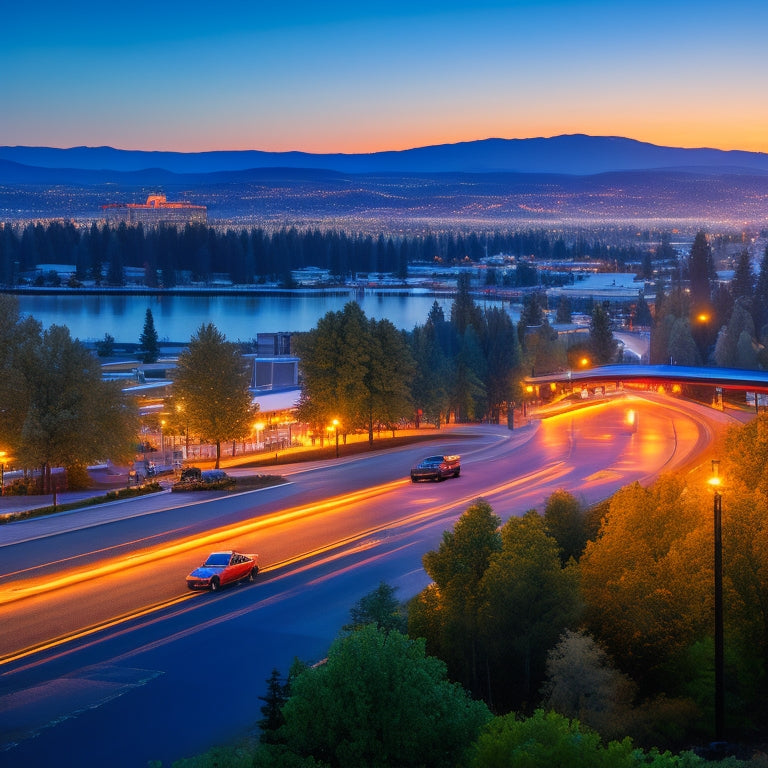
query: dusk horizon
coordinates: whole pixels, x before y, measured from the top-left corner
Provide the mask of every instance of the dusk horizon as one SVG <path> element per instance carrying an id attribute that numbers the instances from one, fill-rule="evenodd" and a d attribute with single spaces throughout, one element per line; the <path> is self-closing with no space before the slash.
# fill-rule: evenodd
<path id="1" fill-rule="evenodd" d="M 688 146 L 641 139 L 634 136 L 611 134 L 598 134 L 575 130 L 567 132 L 558 132 L 545 135 L 513 136 L 489 135 L 458 139 L 450 141 L 436 141 L 423 144 L 393 148 L 383 148 L 367 151 L 340 150 L 336 151 L 307 150 L 298 146 L 289 149 L 279 150 L 266 149 L 260 146 L 244 147 L 222 147 L 214 149 L 195 149 L 119 146 L 112 144 L 92 144 L 80 143 L 63 145 L 45 144 L 5 144 L 4 146 L 35 149 L 40 148 L 61 150 L 78 149 L 111 149 L 128 152 L 193 154 L 238 152 L 262 152 L 272 154 L 343 155 L 359 155 L 406 152 L 410 150 L 471 144 L 494 141 L 515 142 L 523 142 L 531 140 L 544 140 L 573 137 L 583 137 L 599 139 L 620 139 L 656 147 L 699 150 L 713 150 L 725 152 L 747 152 L 757 154 L 768 154 L 768 147 L 763 150 L 753 150 L 738 146 L 693 145 Z"/>
<path id="2" fill-rule="evenodd" d="M 0 84 L 0 100 L 11 107 L 0 119 L 0 144 L 15 146 L 107 146 L 134 150 L 190 152 L 257 149 L 270 152 L 369 153 L 472 141 L 492 136 L 526 138 L 575 134 L 628 137 L 663 146 L 768 152 L 768 107 L 761 98 L 766 59 L 761 35 L 768 21 L 768 8 L 755 0 L 738 0 L 730 4 L 650 1 L 639 18 L 632 9 L 602 0 L 526 2 L 396 2 L 370 7 L 339 1 L 319 7 L 299 1 L 288 8 L 265 8 L 237 2 L 211 11 L 195 3 L 157 5 L 138 0 L 127 14 L 85 1 L 65 8 L 46 0 L 33 6 L 17 5 L 9 12 L 0 31 L 0 66 L 7 75 Z"/>

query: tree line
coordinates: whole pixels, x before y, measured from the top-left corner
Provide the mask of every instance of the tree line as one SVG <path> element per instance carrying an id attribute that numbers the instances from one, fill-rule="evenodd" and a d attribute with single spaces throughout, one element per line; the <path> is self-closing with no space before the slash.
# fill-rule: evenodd
<path id="1" fill-rule="evenodd" d="M 498 307 L 482 308 L 472 299 L 468 275 L 460 275 L 449 318 L 435 301 L 424 324 L 409 331 L 398 331 L 390 321 L 369 319 L 356 302 L 350 302 L 340 311 L 327 313 L 312 331 L 295 336 L 294 348 L 299 359 L 302 390 L 296 417 L 320 434 L 336 419 L 343 433 L 367 431 L 371 443 L 377 430 L 392 430 L 404 423 L 430 423 L 438 427 L 452 420 L 457 422 L 513 420 L 513 413 L 524 401 L 523 377 L 532 371 L 546 372 L 576 366 L 575 360 L 587 353 L 593 364 L 613 362 L 617 349 L 606 308 L 600 303 L 593 305 L 588 339 L 568 347 L 548 321 L 537 293 L 527 296 L 519 323 L 514 323 L 508 312 Z"/>
<path id="2" fill-rule="evenodd" d="M 690 744 L 709 744 L 714 727 L 713 572 L 712 499 L 700 474 L 664 475 L 646 488 L 634 482 L 603 502 L 587 508 L 565 490 L 553 492 L 540 511 L 532 509 L 503 523 L 486 500 L 476 499 L 422 561 L 432 583 L 406 603 L 398 602 L 395 589 L 384 583 L 357 602 L 323 664 L 311 666 L 297 660 L 285 677 L 275 669 L 262 699 L 259 746 L 220 747 L 200 757 L 177 763 L 177 768 L 212 766 L 380 766 L 467 767 L 635 766 L 678 767 L 761 765 L 748 744 L 760 745 L 768 712 L 768 511 L 765 506 L 768 415 L 761 415 L 745 426 L 731 427 L 722 442 L 723 476 L 729 478 L 723 513 L 726 722 L 728 745 L 722 750 L 692 752 Z"/>
<path id="3" fill-rule="evenodd" d="M 746 248 L 741 250 L 736 261 L 733 279 L 727 282 L 718 280 L 711 238 L 702 230 L 696 236 L 687 259 L 682 262 L 680 271 L 672 273 L 667 284 L 657 283 L 653 326 L 651 336 L 650 362 L 654 364 L 670 363 L 695 366 L 702 365 L 764 370 L 768 368 L 768 245 L 763 254 L 757 271 L 753 268 L 752 257 Z"/>
<path id="4" fill-rule="evenodd" d="M 141 224 L 135 226 L 98 224 L 82 227 L 70 222 L 55 222 L 44 225 L 40 223 L 17 227 L 7 223 L 0 228 L 0 284 L 17 284 L 21 274 L 33 272 L 39 264 L 71 264 L 76 268 L 73 282 L 89 280 L 116 287 L 125 284 L 125 268 L 143 271 L 143 283 L 150 287 L 172 287 L 185 281 L 208 282 L 224 274 L 235 284 L 247 285 L 279 280 L 284 286 L 291 286 L 291 271 L 311 266 L 327 269 L 333 277 L 344 278 L 357 273 L 389 273 L 404 278 L 408 273 L 408 265 L 416 262 L 446 264 L 479 263 L 484 256 L 502 253 L 521 258 L 569 260 L 587 257 L 616 264 L 639 263 L 648 251 L 631 245 L 608 244 L 597 237 L 590 241 L 580 236 L 572 243 L 543 231 L 509 232 L 432 232 L 413 236 L 371 235 L 333 230 L 282 228 L 271 232 L 261 228 L 222 230 L 200 224 L 145 229 Z M 506 278 L 514 284 L 536 285 L 536 268 L 524 269 Z M 53 274 L 41 274 L 35 279 L 44 284 L 60 284 L 61 278 Z M 489 271 L 489 279 L 496 279 L 496 272 Z"/>

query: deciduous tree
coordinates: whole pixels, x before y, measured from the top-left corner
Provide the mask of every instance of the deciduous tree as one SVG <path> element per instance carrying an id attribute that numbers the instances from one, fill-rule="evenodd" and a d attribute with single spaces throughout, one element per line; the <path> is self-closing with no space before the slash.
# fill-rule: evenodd
<path id="1" fill-rule="evenodd" d="M 711 631 L 711 532 L 706 510 L 712 508 L 684 485 L 682 480 L 672 476 L 663 476 L 647 489 L 636 483 L 619 490 L 612 498 L 598 538 L 589 542 L 579 562 L 582 590 L 586 603 L 586 626 L 624 670 L 649 689 L 664 690 L 674 684 L 674 664 L 691 644 Z"/>
<path id="2" fill-rule="evenodd" d="M 461 682 L 473 693 L 480 695 L 485 688 L 484 657 L 479 646 L 478 614 L 480 606 L 482 580 L 494 553 L 501 549 L 501 537 L 498 530 L 500 520 L 486 501 L 478 500 L 465 511 L 456 523 L 452 531 L 444 531 L 439 549 L 428 552 L 423 559 L 424 568 L 434 583 L 414 599 L 409 607 L 409 634 L 426 637 L 428 651 L 446 662 L 452 678 Z"/>
<path id="3" fill-rule="evenodd" d="M 546 654 L 556 643 L 562 633 L 580 618 L 581 608 L 578 592 L 578 578 L 575 564 L 562 567 L 556 541 L 546 532 L 543 518 L 532 509 L 521 518 L 511 517 L 501 529 L 502 549 L 491 556 L 488 567 L 482 578 L 479 623 L 480 636 L 488 658 L 489 701 L 502 712 L 534 702 L 544 678 Z"/>
<path id="4" fill-rule="evenodd" d="M 26 393 L 26 408 L 16 451 L 21 465 L 42 467 L 44 492 L 50 490 L 50 469 L 57 466 L 74 467 L 110 458 L 116 461 L 129 460 L 132 456 L 138 430 L 137 414 L 133 403 L 123 396 L 119 383 L 103 381 L 99 364 L 91 353 L 78 341 L 71 338 L 67 328 L 55 325 L 44 331 L 32 348 L 27 348 L 20 361 Z"/>
<path id="5" fill-rule="evenodd" d="M 188 348 L 180 354 L 173 375 L 173 391 L 169 403 L 172 411 L 178 403 L 183 407 L 185 421 L 190 432 L 216 445 L 216 468 L 220 466 L 221 442 L 242 439 L 251 433 L 254 418 L 257 408 L 249 391 L 251 375 L 236 344 L 226 341 L 225 336 L 210 323 L 202 325 L 190 341 Z"/>
<path id="6" fill-rule="evenodd" d="M 411 639 L 396 631 L 385 632 L 370 625 L 333 643 L 324 665 L 305 670 L 292 681 L 290 698 L 281 710 L 286 722 L 280 731 L 284 744 L 279 747 L 260 747 L 273 753 L 273 762 L 260 762 L 258 756 L 255 764 L 309 764 L 333 766 L 340 768 L 389 768 L 393 766 L 420 768 L 447 768 L 467 765 L 469 748 L 491 715 L 483 703 L 472 701 L 461 687 L 447 679 L 445 665 L 437 659 L 426 655 L 424 641 Z"/>

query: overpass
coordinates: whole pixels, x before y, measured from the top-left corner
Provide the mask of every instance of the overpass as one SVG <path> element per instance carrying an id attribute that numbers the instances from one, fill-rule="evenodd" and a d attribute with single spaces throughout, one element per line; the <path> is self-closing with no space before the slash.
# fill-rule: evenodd
<path id="1" fill-rule="evenodd" d="M 715 393 L 730 390 L 768 394 L 768 372 L 754 370 L 666 365 L 640 365 L 627 364 L 602 366 L 586 369 L 562 371 L 538 376 L 534 375 L 524 378 L 524 386 L 529 393 L 536 392 L 544 399 L 558 391 L 576 388 L 592 389 L 610 384 L 621 386 L 627 385 L 646 388 L 664 388 L 680 391 L 683 385 L 712 387 Z"/>

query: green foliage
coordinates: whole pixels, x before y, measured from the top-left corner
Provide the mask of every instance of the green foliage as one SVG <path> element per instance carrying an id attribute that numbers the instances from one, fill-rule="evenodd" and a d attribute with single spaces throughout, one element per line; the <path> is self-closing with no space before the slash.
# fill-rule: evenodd
<path id="1" fill-rule="evenodd" d="M 616 362 L 617 352 L 617 344 L 612 331 L 608 313 L 601 303 L 595 303 L 591 314 L 590 329 L 590 347 L 592 351 L 594 363 L 600 365 Z"/>
<path id="2" fill-rule="evenodd" d="M 632 743 L 627 739 L 604 746 L 599 734 L 581 726 L 577 721 L 569 719 L 553 712 L 546 713 L 537 709 L 531 717 L 525 718 L 512 714 L 494 718 L 486 727 L 477 742 L 470 768 L 631 768 L 641 764 L 636 758 Z"/>
<path id="3" fill-rule="evenodd" d="M 385 632 L 396 630 L 404 633 L 407 628 L 407 616 L 402 604 L 395 598 L 396 589 L 382 581 L 377 588 L 363 597 L 354 605 L 350 611 L 352 622 L 342 627 L 346 631 L 354 631 L 370 624 Z"/>
<path id="4" fill-rule="evenodd" d="M 238 745 L 217 746 L 198 756 L 183 759 L 173 762 L 172 768 L 252 768 L 254 751 L 250 744 Z"/>
<path id="5" fill-rule="evenodd" d="M 597 644 L 592 637 L 583 632 L 565 631 L 557 645 L 547 654 L 546 669 L 547 680 L 542 690 L 542 704 L 544 708 L 580 722 L 609 739 L 620 738 L 627 735 L 630 716 L 636 687 L 628 676 L 616 669 L 604 649 Z"/>
<path id="6" fill-rule="evenodd" d="M 173 374 L 174 386 L 169 405 L 172 412 L 183 412 L 185 425 L 191 433 L 199 435 L 205 440 L 216 444 L 216 469 L 220 468 L 221 442 L 240 440 L 251 433 L 254 415 L 257 411 L 249 390 L 251 376 L 237 344 L 228 341 L 211 323 L 202 325 L 191 339 L 188 348 L 180 354 Z"/>
<path id="7" fill-rule="evenodd" d="M 367 429 L 371 445 L 375 426 L 380 425 L 391 428 L 402 419 L 414 416 L 410 388 L 414 370 L 414 364 L 404 338 L 389 321 L 368 320 L 357 302 L 349 302 L 341 312 L 330 312 L 320 319 L 315 329 L 297 337 L 295 346 L 300 360 L 303 383 L 303 391 L 298 410 L 299 417 L 322 434 L 333 419 L 338 419 L 343 432 Z"/>
<path id="8" fill-rule="evenodd" d="M 696 235 L 688 259 L 688 272 L 690 280 L 690 292 L 694 313 L 697 313 L 710 305 L 712 290 L 712 283 L 716 276 L 711 248 L 703 231 L 699 231 Z"/>
<path id="9" fill-rule="evenodd" d="M 485 358 L 486 370 L 485 384 L 488 409 L 492 416 L 496 416 L 501 408 L 519 397 L 517 382 L 520 378 L 521 354 L 517 332 L 508 313 L 500 308 L 494 308 L 484 311 L 485 326 L 481 344 Z"/>
<path id="10" fill-rule="evenodd" d="M 236 487 L 236 479 L 232 477 L 228 477 L 209 482 L 202 480 L 185 480 L 174 483 L 170 490 L 173 492 L 189 492 L 229 490 Z"/>
<path id="11" fill-rule="evenodd" d="M 261 731 L 260 738 L 261 743 L 279 743 L 278 730 L 285 722 L 282 713 L 282 708 L 289 698 L 290 683 L 281 679 L 279 672 L 275 667 L 267 681 L 267 690 L 266 695 L 258 698 L 265 703 L 261 707 L 262 719 L 257 723 Z"/>
<path id="12" fill-rule="evenodd" d="M 105 332 L 104 338 L 95 344 L 98 357 L 109 357 L 113 355 L 114 351 L 114 346 L 115 338 L 110 334 Z"/>
<path id="13" fill-rule="evenodd" d="M 753 339 L 755 332 L 753 319 L 748 310 L 746 303 L 742 300 L 735 302 L 730 318 L 718 335 L 714 354 L 716 365 L 723 367 L 732 367 L 752 369 L 757 366 L 756 352 L 753 348 Z"/>
<path id="14" fill-rule="evenodd" d="M 426 324 L 422 327 L 417 326 L 409 337 L 409 346 L 412 358 L 416 361 L 416 365 L 412 387 L 413 398 L 416 408 L 421 409 L 425 420 L 434 423 L 438 428 L 446 418 L 450 407 L 449 384 L 454 375 L 452 362 L 440 343 L 440 339 L 450 327 L 443 317 L 442 311 L 435 301 Z"/>
<path id="15" fill-rule="evenodd" d="M 92 481 L 86 464 L 81 463 L 66 467 L 67 490 L 84 490 L 91 487 Z"/>
<path id="16" fill-rule="evenodd" d="M 485 414 L 487 410 L 487 395 L 484 381 L 486 373 L 486 363 L 474 325 L 468 324 L 460 338 L 459 349 L 454 362 L 455 367 L 453 386 L 451 393 L 451 401 L 456 413 L 457 421 L 462 422 L 475 420 Z"/>
<path id="17" fill-rule="evenodd" d="M 370 625 L 334 642 L 324 664 L 301 673 L 292 681 L 290 698 L 281 710 L 286 721 L 280 731 L 284 747 L 271 749 L 272 759 L 256 765 L 308 765 L 305 760 L 310 757 L 319 764 L 342 768 L 382 768 L 416 766 L 443 768 L 466 765 L 467 751 L 490 714 L 483 704 L 472 701 L 461 687 L 448 681 L 443 663 L 425 655 L 424 640 L 412 640 L 396 631 L 384 632 Z"/>
<path id="18" fill-rule="evenodd" d="M 155 328 L 153 316 L 151 309 L 147 308 L 145 315 L 145 319 L 143 329 L 139 341 L 142 354 L 142 359 L 144 363 L 153 363 L 157 361 L 159 354 L 158 334 Z"/>
<path id="19" fill-rule="evenodd" d="M 708 631 L 711 625 L 711 538 L 710 525 L 705 526 L 702 511 L 712 504 L 698 498 L 679 478 L 664 476 L 646 489 L 636 483 L 620 490 L 612 497 L 599 537 L 589 543 L 579 562 L 582 590 L 587 604 L 586 617 L 587 628 L 622 666 L 649 689 L 663 690 L 674 683 L 675 658 L 689 645 Z"/>
<path id="20" fill-rule="evenodd" d="M 557 541 L 560 549 L 560 557 L 564 566 L 571 557 L 578 561 L 586 545 L 588 535 L 585 520 L 585 513 L 581 505 L 574 496 L 563 490 L 558 490 L 549 496 L 545 504 L 544 519 L 547 532 Z"/>
<path id="21" fill-rule="evenodd" d="M 18 415 L 22 416 L 10 435 L 18 462 L 24 466 L 72 466 L 91 463 L 109 458 L 119 462 L 132 458 L 138 427 L 137 411 L 134 404 L 123 397 L 119 383 L 103 381 L 99 363 L 80 342 L 71 339 L 68 329 L 53 325 L 38 337 L 30 336 L 17 350 L 17 364 L 24 390 Z M 48 491 L 50 478 L 44 474 L 44 490 Z"/>
<path id="22" fill-rule="evenodd" d="M 701 356 L 697 345 L 692 333 L 690 323 L 687 318 L 674 318 L 670 324 L 667 346 L 667 352 L 674 364 L 679 365 L 695 366 L 701 364 Z"/>
<path id="23" fill-rule="evenodd" d="M 409 633 L 426 638 L 428 651 L 446 661 L 451 677 L 496 708 L 504 710 L 533 699 L 544 677 L 546 651 L 555 644 L 561 632 L 578 617 L 580 610 L 577 575 L 574 567 L 562 568 L 556 541 L 547 534 L 542 519 L 532 510 L 521 519 L 511 518 L 499 532 L 499 521 L 486 501 L 478 500 L 462 515 L 452 532 L 445 532 L 439 550 L 426 553 L 423 559 L 425 570 L 435 582 L 409 603 Z"/>
<path id="24" fill-rule="evenodd" d="M 677 754 L 652 748 L 647 752 L 634 747 L 629 737 L 605 743 L 599 734 L 575 720 L 539 709 L 530 717 L 526 718 L 513 714 L 495 718 L 488 724 L 479 738 L 469 768 L 641 768 L 734 768 L 745 765 L 742 761 L 732 758 L 713 762 L 705 760 L 689 751 Z"/>
<path id="25" fill-rule="evenodd" d="M 482 600 L 479 612 L 479 626 L 489 665 L 489 700 L 502 711 L 532 703 L 536 698 L 545 676 L 546 654 L 553 647 L 564 630 L 576 623 L 581 613 L 577 570 L 574 564 L 562 568 L 556 541 L 546 533 L 543 519 L 534 511 L 529 511 L 521 518 L 511 517 L 501 530 L 502 548 L 492 556 L 482 580 Z"/>

